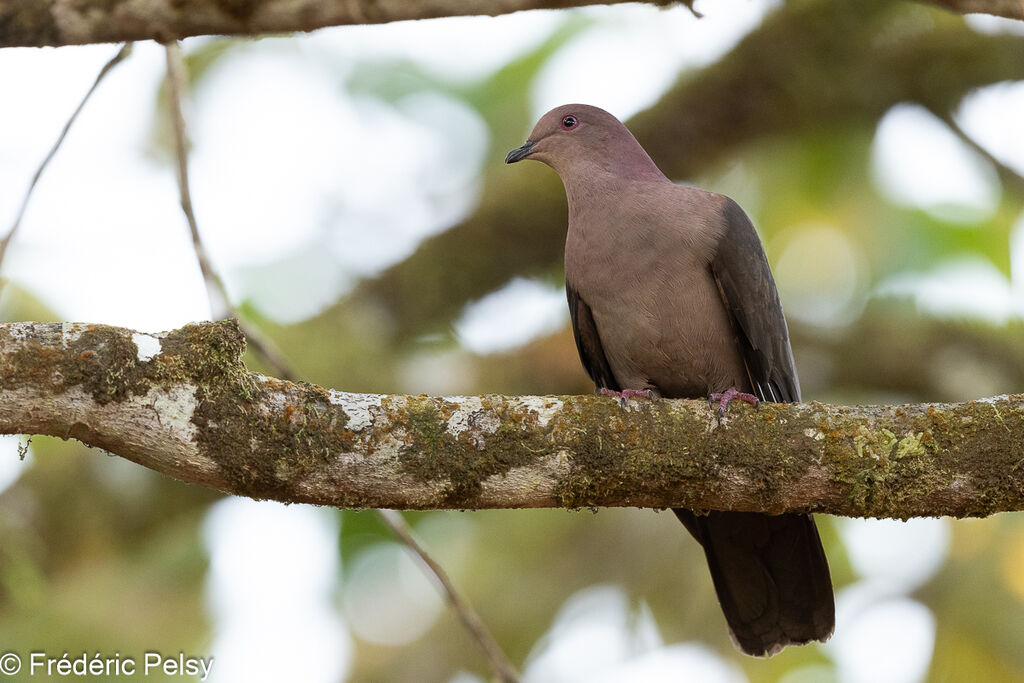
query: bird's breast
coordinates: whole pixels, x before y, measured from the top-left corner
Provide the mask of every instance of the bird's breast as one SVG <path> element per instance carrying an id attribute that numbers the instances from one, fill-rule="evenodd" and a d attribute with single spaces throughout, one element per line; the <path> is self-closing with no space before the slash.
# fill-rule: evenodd
<path id="1" fill-rule="evenodd" d="M 634 229 L 605 239 L 592 240 L 586 231 L 570 231 L 567 241 L 565 266 L 567 279 L 591 309 L 610 368 L 623 388 L 651 388 L 668 397 L 702 397 L 733 385 L 742 389 L 745 375 L 730 322 L 707 263 L 681 240 L 653 239 Z"/>

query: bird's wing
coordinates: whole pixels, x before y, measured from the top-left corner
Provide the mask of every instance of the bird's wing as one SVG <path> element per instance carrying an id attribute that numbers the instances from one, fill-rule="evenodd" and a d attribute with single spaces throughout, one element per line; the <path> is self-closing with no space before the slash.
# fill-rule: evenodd
<path id="1" fill-rule="evenodd" d="M 733 200 L 726 198 L 723 214 L 725 229 L 710 266 L 724 304 L 733 322 L 741 352 L 754 393 L 762 400 L 778 402 L 800 401 L 800 389 L 789 340 L 788 330 L 772 274 L 756 231 L 747 215 Z"/>
<path id="2" fill-rule="evenodd" d="M 581 361 L 587 373 L 599 388 L 606 388 L 616 391 L 622 390 L 611 370 L 601 342 L 591 310 L 573 286 L 567 280 L 566 289 L 568 303 L 574 336 Z"/>

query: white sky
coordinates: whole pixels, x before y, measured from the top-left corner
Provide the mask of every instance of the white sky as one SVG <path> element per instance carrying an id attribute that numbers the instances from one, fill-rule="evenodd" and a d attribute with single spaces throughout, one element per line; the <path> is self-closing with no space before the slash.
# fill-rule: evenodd
<path id="1" fill-rule="evenodd" d="M 559 19 L 555 12 L 530 12 L 495 18 L 461 19 L 324 30 L 307 36 L 256 41 L 220 64 L 194 98 L 193 189 L 201 230 L 235 297 L 250 297 L 266 313 L 283 321 L 301 320 L 328 305 L 355 280 L 409 254 L 423 236 L 442 230 L 472 208 L 480 167 L 502 161 L 482 158 L 489 133 L 474 112 L 436 95 L 393 108 L 346 96 L 337 79 L 358 57 L 409 58 L 430 70 L 467 79 L 482 77 L 551 33 Z M 210 314 L 168 163 L 150 151 L 148 137 L 163 66 L 162 49 L 144 42 L 103 84 L 44 177 L 4 265 L 4 275 L 40 297 L 64 319 L 119 324 L 147 331 L 170 329 Z M 337 574 L 336 521 L 318 511 L 231 499 L 214 506 L 205 529 L 212 560 L 208 600 L 216 626 L 217 680 L 283 680 L 270 669 L 252 672 L 237 655 L 246 649 L 310 648 L 328 633 L 333 646 L 321 669 L 304 672 L 303 681 L 329 680 L 350 666 L 352 629 L 373 641 L 382 630 L 364 618 L 358 592 L 343 593 L 348 623 L 330 605 Z M 720 0 L 697 5 L 707 18 L 697 22 L 684 7 L 666 11 L 631 5 L 585 11 L 601 23 L 553 58 L 538 79 L 531 104 L 535 114 L 568 100 L 596 103 L 624 118 L 657 100 L 681 66 L 712 62 L 761 20 L 775 0 Z M 863 577 L 840 607 L 852 615 L 827 649 L 848 681 L 879 680 L 849 653 L 878 647 L 871 663 L 889 666 L 891 682 L 919 680 L 930 656 L 936 625 L 926 607 L 904 596 L 910 583 L 889 581 L 897 590 L 875 594 L 875 569 L 902 557 L 916 581 L 926 580 L 946 551 L 940 539 L 929 552 L 905 553 L 910 537 L 894 534 L 890 526 L 840 526 L 853 566 Z M 630 615 L 619 589 L 598 586 L 572 598 L 535 650 L 525 671 L 530 681 L 566 680 L 564 668 L 584 657 L 612 658 L 617 671 L 650 681 L 685 670 L 704 680 L 741 681 L 744 674 L 698 644 L 664 644 L 650 614 Z M 113 46 L 0 51 L 0 131 L 0 229 L 10 224 L 30 176 Z M 881 186 L 898 203 L 977 219 L 992 211 L 1000 192 L 990 165 L 920 109 L 901 106 L 884 118 L 875 143 L 874 164 Z M 517 279 L 469 307 L 456 327 L 461 343 L 480 354 L 557 329 L 565 317 L 561 288 Z M 979 300 L 997 303 L 981 314 L 997 319 L 1021 314 L 1022 268 L 1016 247 L 1013 283 L 958 263 L 891 285 L 914 293 L 926 309 L 977 310 Z M 964 128 L 1007 164 L 1024 170 L 1024 85 L 988 87 L 967 100 L 957 118 Z M 423 605 L 399 641 L 416 637 L 432 624 L 440 607 L 408 573 L 409 561 L 394 547 L 381 547 L 355 562 L 352 581 L 387 579 Z M 244 595 L 268 586 L 306 586 L 303 595 L 281 595 L 274 610 L 293 626 L 285 631 L 247 610 Z M 0 461 L 0 491 L 25 467 L 6 449 Z M 936 278 L 975 294 L 952 299 L 930 296 Z M 226 581 L 244 557 L 250 584 Z M 883 645 L 900 640 L 901 670 Z M 1005 24 L 981 19 L 978 30 L 1005 30 Z M 913 636 L 893 638 L 879 624 Z M 805 308 L 811 319 L 821 308 L 812 300 Z M 261 565 L 290 579 L 252 571 Z"/>
<path id="2" fill-rule="evenodd" d="M 291 680 L 307 683 L 337 683 L 350 667 L 353 644 L 345 623 L 332 605 L 340 576 L 339 558 L 336 548 L 340 515 L 335 511 L 303 505 L 285 505 L 270 501 L 255 501 L 244 498 L 226 498 L 212 506 L 204 523 L 204 538 L 211 560 L 207 581 L 207 601 L 213 622 L 214 638 L 210 652 L 215 658 L 209 683 L 275 683 Z"/>

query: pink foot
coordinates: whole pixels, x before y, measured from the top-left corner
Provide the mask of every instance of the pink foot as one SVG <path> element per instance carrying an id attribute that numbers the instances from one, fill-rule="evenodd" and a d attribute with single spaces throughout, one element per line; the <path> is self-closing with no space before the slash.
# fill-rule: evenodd
<path id="1" fill-rule="evenodd" d="M 615 397 L 619 399 L 622 407 L 626 406 L 630 397 L 642 397 L 650 399 L 655 399 L 654 393 L 650 390 L 625 389 L 621 391 L 614 391 L 602 386 L 597 392 L 598 395 Z"/>
<path id="2" fill-rule="evenodd" d="M 711 393 L 709 396 L 709 406 L 714 407 L 714 402 L 718 401 L 719 405 L 717 412 L 717 416 L 719 423 L 724 416 L 729 402 L 733 400 L 741 400 L 749 403 L 759 409 L 760 400 L 755 395 L 747 393 L 740 392 L 734 388 L 729 388 L 725 392 L 719 393 Z"/>

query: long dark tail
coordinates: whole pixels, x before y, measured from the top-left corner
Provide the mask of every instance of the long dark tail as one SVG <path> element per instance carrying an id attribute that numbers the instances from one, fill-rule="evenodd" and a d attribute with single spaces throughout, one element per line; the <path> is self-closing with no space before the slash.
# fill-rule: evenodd
<path id="1" fill-rule="evenodd" d="M 834 629 L 834 598 L 828 565 L 815 524 L 810 515 L 786 515 L 772 516 L 756 513 L 715 511 L 699 515 L 687 510 L 675 509 L 674 513 L 704 548 L 716 592 L 735 643 L 745 654 L 769 657 L 788 645 L 828 639 Z"/>

